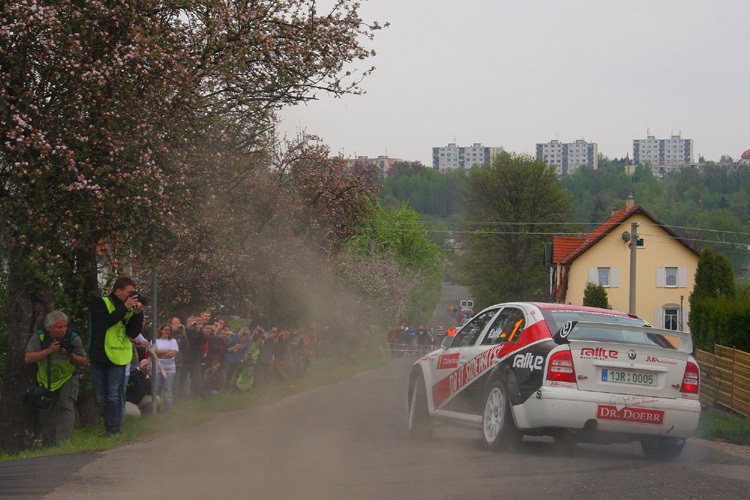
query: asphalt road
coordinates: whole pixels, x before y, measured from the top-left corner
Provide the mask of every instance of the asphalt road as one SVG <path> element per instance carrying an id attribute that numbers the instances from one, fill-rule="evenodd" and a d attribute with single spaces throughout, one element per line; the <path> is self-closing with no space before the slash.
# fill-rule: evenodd
<path id="1" fill-rule="evenodd" d="M 750 455 L 748 447 L 738 447 L 692 439 L 678 460 L 667 464 L 644 459 L 637 444 L 609 446 L 579 445 L 573 456 L 558 456 L 550 440 L 526 438 L 518 450 L 499 454 L 483 449 L 478 431 L 439 427 L 429 442 L 410 441 L 405 424 L 405 388 L 411 360 L 404 356 L 383 367 L 348 380 L 298 395 L 276 404 L 221 415 L 209 423 L 159 438 L 98 454 L 75 457 L 59 457 L 34 470 L 62 481 L 56 489 L 47 489 L 49 499 L 157 499 L 242 498 L 277 499 L 367 499 L 538 498 L 543 497 L 587 499 L 644 498 L 750 498 Z M 19 485 L 34 480 L 30 460 L 0 463 L 0 498 L 11 498 L 2 487 L 10 476 Z M 39 498 L 38 488 L 24 498 Z M 445 306 L 436 310 L 445 315 Z"/>

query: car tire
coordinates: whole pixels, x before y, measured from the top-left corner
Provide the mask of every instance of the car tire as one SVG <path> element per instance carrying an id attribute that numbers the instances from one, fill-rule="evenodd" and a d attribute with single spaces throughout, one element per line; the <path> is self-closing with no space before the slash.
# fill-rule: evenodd
<path id="1" fill-rule="evenodd" d="M 408 402 L 408 425 L 410 437 L 414 439 L 425 440 L 432 438 L 434 423 L 429 413 L 424 377 L 420 371 L 412 379 Z"/>
<path id="2" fill-rule="evenodd" d="M 641 440 L 642 451 L 647 458 L 659 460 L 673 460 L 677 458 L 684 448 L 686 441 L 687 440 L 651 438 Z"/>
<path id="3" fill-rule="evenodd" d="M 513 448 L 519 444 L 523 436 L 516 428 L 512 416 L 509 395 L 505 385 L 498 379 L 487 387 L 483 398 L 482 429 L 484 442 L 487 447 L 496 450 Z"/>

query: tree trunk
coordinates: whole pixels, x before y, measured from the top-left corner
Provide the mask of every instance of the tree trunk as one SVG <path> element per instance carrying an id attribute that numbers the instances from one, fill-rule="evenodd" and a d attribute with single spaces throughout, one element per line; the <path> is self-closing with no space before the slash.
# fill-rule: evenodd
<path id="1" fill-rule="evenodd" d="M 92 298 L 99 295 L 96 261 L 97 256 L 95 247 L 80 249 L 77 253 L 77 261 L 78 271 L 81 277 L 80 285 L 82 289 L 78 294 L 80 298 L 75 308 L 78 316 L 75 323 L 80 329 L 79 333 L 83 340 L 84 346 L 88 346 L 89 330 L 89 310 Z M 98 424 L 100 419 L 98 404 L 95 399 L 89 368 L 80 369 L 81 373 L 79 396 L 76 408 L 77 412 L 76 425 L 86 427 Z"/>
<path id="2" fill-rule="evenodd" d="M 47 294 L 41 293 L 28 277 L 31 273 L 26 272 L 30 261 L 23 250 L 14 245 L 10 246 L 9 257 L 8 288 L 10 299 L 10 307 L 8 321 L 7 355 L 0 402 L 0 450 L 10 453 L 18 452 L 31 446 L 34 441 L 34 409 L 23 402 L 23 395 L 26 387 L 31 383 L 36 369 L 35 365 L 27 366 L 24 360 L 26 346 L 31 335 L 41 327 L 45 316 L 51 309 L 51 302 Z"/>

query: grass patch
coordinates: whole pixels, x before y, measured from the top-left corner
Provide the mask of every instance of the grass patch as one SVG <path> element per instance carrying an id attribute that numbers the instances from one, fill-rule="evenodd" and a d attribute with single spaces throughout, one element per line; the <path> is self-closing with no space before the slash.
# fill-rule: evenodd
<path id="1" fill-rule="evenodd" d="M 740 415 L 714 408 L 707 408 L 702 410 L 696 436 L 705 439 L 718 441 L 742 445 L 750 445 L 750 419 Z"/>
<path id="2" fill-rule="evenodd" d="M 314 358 L 306 374 L 298 379 L 288 379 L 282 384 L 254 388 L 244 393 L 220 394 L 207 399 L 176 401 L 172 413 L 140 417 L 126 416 L 122 431 L 119 435 L 108 438 L 98 437 L 104 432 L 103 425 L 76 429 L 70 441 L 56 447 L 30 449 L 16 455 L 0 454 L 0 461 L 13 459 L 65 454 L 102 451 L 157 435 L 162 436 L 178 429 L 194 426 L 209 421 L 217 413 L 233 411 L 253 406 L 260 406 L 272 403 L 295 394 L 350 378 L 358 373 L 380 367 L 391 361 L 392 357 L 376 348 L 346 356 L 327 355 L 320 358 Z"/>

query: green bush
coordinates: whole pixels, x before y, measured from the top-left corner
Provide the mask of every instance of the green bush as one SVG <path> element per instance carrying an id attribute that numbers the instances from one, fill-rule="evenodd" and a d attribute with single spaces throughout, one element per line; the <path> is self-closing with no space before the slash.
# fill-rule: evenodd
<path id="1" fill-rule="evenodd" d="M 586 306 L 604 308 L 609 308 L 608 296 L 604 287 L 590 282 L 587 282 L 584 292 L 583 305 Z"/>
<path id="2" fill-rule="evenodd" d="M 702 298 L 695 301 L 691 314 L 691 321 L 690 326 L 696 348 L 708 351 L 713 351 L 713 345 L 718 344 L 729 347 L 735 347 L 740 350 L 750 352 L 750 303 L 722 297 L 720 298 Z"/>

